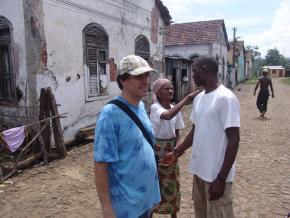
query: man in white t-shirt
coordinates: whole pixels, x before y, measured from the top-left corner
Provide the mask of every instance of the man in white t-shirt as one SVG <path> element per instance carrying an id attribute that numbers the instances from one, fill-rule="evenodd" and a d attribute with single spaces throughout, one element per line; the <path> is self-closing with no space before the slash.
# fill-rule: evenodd
<path id="1" fill-rule="evenodd" d="M 190 171 L 193 175 L 193 196 L 195 211 L 195 216 L 201 218 L 229 218 L 234 217 L 232 201 L 232 182 L 234 181 L 235 167 L 235 161 L 239 145 L 240 107 L 238 100 L 231 91 L 222 85 L 218 85 L 218 65 L 214 59 L 206 57 L 201 57 L 195 60 L 193 67 L 193 79 L 196 85 L 204 87 L 204 91 L 195 97 L 191 116 L 192 128 L 182 143 L 176 148 L 172 154 L 166 156 L 165 161 L 172 161 L 183 154 L 186 149 L 192 146 L 192 153 L 189 167 Z"/>

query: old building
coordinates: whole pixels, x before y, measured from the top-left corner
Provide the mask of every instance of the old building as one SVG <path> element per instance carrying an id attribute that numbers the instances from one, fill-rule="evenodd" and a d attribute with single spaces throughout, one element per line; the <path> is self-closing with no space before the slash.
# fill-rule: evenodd
<path id="1" fill-rule="evenodd" d="M 169 24 L 171 18 L 167 9 L 160 0 L 141 1 L 115 0 L 30 0 L 1 0 L 0 7 L 0 111 L 1 123 L 5 123 L 9 126 L 20 125 L 30 120 L 26 117 L 33 119 L 37 118 L 37 108 L 40 88 L 51 87 L 59 107 L 59 112 L 68 112 L 68 117 L 62 120 L 64 135 L 66 141 L 72 140 L 79 128 L 94 124 L 97 114 L 107 101 L 120 92 L 117 86 L 116 80 L 118 64 L 121 58 L 130 54 L 137 54 L 143 57 L 162 74 L 164 70 L 164 27 Z"/>
<path id="2" fill-rule="evenodd" d="M 224 20 L 211 20 L 211 21 L 189 22 L 191 23 L 172 24 L 166 28 L 166 48 L 165 50 L 166 56 L 170 56 L 183 58 L 192 60 L 200 56 L 207 56 L 215 58 L 218 63 L 219 67 L 219 78 L 221 83 L 227 84 L 226 80 L 227 78 L 227 51 L 229 47 L 227 34 L 224 22 Z M 190 82 L 192 77 L 189 77 Z"/>
<path id="3" fill-rule="evenodd" d="M 280 77 L 285 77 L 285 68 L 282 66 L 264 66 L 263 69 L 268 69 L 268 76 L 273 77 L 271 78 Z"/>
<path id="4" fill-rule="evenodd" d="M 252 52 L 253 51 L 247 50 L 245 52 L 245 78 L 247 79 L 251 79 L 253 75 L 254 71 L 254 60 Z"/>
<path id="5" fill-rule="evenodd" d="M 192 79 L 191 68 L 192 60 L 178 57 L 166 57 L 165 60 L 166 64 L 165 67 L 166 71 L 165 69 L 166 78 L 167 78 L 171 81 L 174 88 L 174 102 L 178 102 L 179 101 L 186 96 L 190 92 L 192 88 L 191 83 L 192 85 Z"/>
<path id="6" fill-rule="evenodd" d="M 230 49 L 228 53 L 228 63 L 229 63 L 231 67 L 234 66 L 234 68 L 231 68 L 231 76 L 232 86 L 233 86 L 243 81 L 247 78 L 246 75 L 246 63 L 245 58 L 246 60 L 245 53 L 244 41 L 235 41 L 235 43 L 232 42 L 234 41 L 229 41 Z M 233 61 L 234 61 L 234 65 L 233 66 Z"/>

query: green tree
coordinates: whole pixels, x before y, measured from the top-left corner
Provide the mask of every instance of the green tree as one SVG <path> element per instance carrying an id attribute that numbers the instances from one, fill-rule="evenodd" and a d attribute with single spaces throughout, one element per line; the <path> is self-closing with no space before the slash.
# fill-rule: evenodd
<path id="1" fill-rule="evenodd" d="M 251 52 L 254 59 L 255 60 L 261 58 L 261 54 L 259 50 L 259 47 L 257 45 L 251 46 L 253 45 L 248 45 L 247 47 L 246 45 L 246 50 Z"/>
<path id="2" fill-rule="evenodd" d="M 255 74 L 259 72 L 265 64 L 265 59 L 262 59 L 261 56 L 261 52 L 259 51 L 259 47 L 256 45 L 248 45 L 247 47 L 246 45 L 246 50 L 251 52 L 253 59 L 253 71 Z"/>
<path id="3" fill-rule="evenodd" d="M 286 67 L 287 63 L 287 59 L 281 54 L 280 53 L 278 49 L 276 48 L 268 50 L 266 55 L 265 58 L 265 64 L 269 66 L 278 66 L 282 65 L 282 66 Z"/>

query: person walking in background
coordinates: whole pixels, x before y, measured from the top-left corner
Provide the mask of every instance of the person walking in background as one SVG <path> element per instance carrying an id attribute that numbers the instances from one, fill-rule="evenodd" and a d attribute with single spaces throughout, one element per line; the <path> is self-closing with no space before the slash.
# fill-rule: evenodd
<path id="1" fill-rule="evenodd" d="M 190 171 L 193 175 L 193 182 L 192 197 L 194 202 L 195 216 L 199 218 L 233 218 L 232 183 L 234 181 L 236 156 L 238 151 L 239 143 L 240 111 L 240 104 L 232 91 L 223 86 L 218 84 L 218 66 L 214 58 L 204 57 L 196 59 L 192 69 L 194 82 L 198 86 L 203 86 L 205 90 L 196 96 L 193 101 L 193 107 L 191 115 L 192 128 L 182 143 L 174 149 L 174 152 L 165 155 L 163 162 L 167 163 L 171 163 L 183 154 L 185 150 L 192 146 L 192 153 L 189 167 Z"/>
<path id="2" fill-rule="evenodd" d="M 95 181 L 98 194 L 101 204 L 104 218 L 149 218 L 151 214 L 151 210 L 160 200 L 160 194 L 157 170 L 154 151 L 134 121 L 120 108 L 116 105 L 112 104 L 107 104 L 101 111 L 96 124 L 94 147 L 95 175 Z M 129 55 L 121 60 L 119 74 L 117 78 L 118 87 L 122 90 L 122 95 L 115 98 L 120 101 L 132 110 L 141 121 L 148 134 L 154 143 L 153 129 L 143 103 L 141 99 L 146 96 L 149 82 L 149 74 L 156 71 L 149 67 L 148 63 L 141 57 L 133 55 Z"/>
<path id="3" fill-rule="evenodd" d="M 264 117 L 265 113 L 266 113 L 267 109 L 268 100 L 270 95 L 268 87 L 269 89 L 269 85 L 270 87 L 272 95 L 272 98 L 274 98 L 274 94 L 272 82 L 271 77 L 270 79 L 267 75 L 268 71 L 267 69 L 263 69 L 263 76 L 259 78 L 259 79 L 255 87 L 254 93 L 254 97 L 256 95 L 256 91 L 260 85 L 260 89 L 257 98 L 256 104 L 258 109 L 260 113 L 260 117 Z"/>
<path id="4" fill-rule="evenodd" d="M 188 95 L 177 104 L 175 106 L 171 104 L 174 92 L 172 84 L 168 79 L 157 79 L 153 85 L 153 91 L 155 95 L 155 103 L 151 107 L 150 119 L 152 123 L 156 142 L 155 149 L 159 160 L 161 160 L 166 152 L 172 152 L 179 140 L 179 129 L 184 128 L 184 124 L 180 110 L 181 110 L 183 106 L 190 102 L 199 91 L 197 91 Z M 171 214 L 171 218 L 177 218 L 176 214 L 180 208 L 180 194 L 179 171 L 179 166 L 177 161 L 171 165 L 161 163 L 163 162 L 158 162 L 158 171 L 161 195 L 161 202 L 154 208 L 153 213 L 162 214 Z"/>

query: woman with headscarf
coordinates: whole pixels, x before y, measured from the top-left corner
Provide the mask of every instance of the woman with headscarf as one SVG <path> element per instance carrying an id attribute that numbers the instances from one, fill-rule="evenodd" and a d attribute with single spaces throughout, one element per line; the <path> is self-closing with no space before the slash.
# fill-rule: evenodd
<path id="1" fill-rule="evenodd" d="M 184 105 L 190 102 L 200 91 L 196 91 L 188 95 L 177 104 L 175 106 L 171 104 L 174 92 L 171 82 L 167 79 L 157 79 L 153 85 L 153 91 L 155 95 L 155 103 L 151 106 L 150 119 L 152 124 L 156 141 L 155 149 L 160 161 L 158 163 L 158 169 L 161 197 L 161 202 L 154 208 L 153 213 L 162 214 L 171 214 L 171 218 L 177 218 L 176 214 L 180 208 L 180 195 L 179 172 L 179 166 L 177 161 L 173 166 L 162 162 L 162 159 L 165 153 L 173 151 L 174 147 L 178 144 L 179 136 L 179 129 L 184 128 L 183 120 L 180 111 Z"/>

